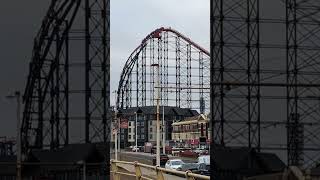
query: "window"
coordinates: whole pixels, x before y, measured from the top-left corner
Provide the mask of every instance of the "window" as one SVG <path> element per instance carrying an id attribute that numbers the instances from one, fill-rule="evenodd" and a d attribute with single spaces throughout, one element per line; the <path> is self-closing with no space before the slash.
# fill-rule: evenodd
<path id="1" fill-rule="evenodd" d="M 141 126 L 144 126 L 144 121 L 142 121 L 141 124 Z"/>
<path id="2" fill-rule="evenodd" d="M 145 137 L 143 133 L 141 136 L 141 139 L 144 139 Z"/>
<path id="3" fill-rule="evenodd" d="M 151 139 L 153 138 L 151 133 L 149 136 L 150 140 Z"/>
<path id="4" fill-rule="evenodd" d="M 121 138 L 123 141 L 124 139 L 124 135 L 122 133 Z"/>
<path id="5" fill-rule="evenodd" d="M 131 139 L 131 135 L 129 135 L 129 139 Z"/>
<path id="6" fill-rule="evenodd" d="M 144 133 L 145 129 L 143 128 L 141 128 L 140 131 L 142 133 Z"/>
<path id="7" fill-rule="evenodd" d="M 154 131 L 153 130 L 151 126 L 150 128 L 150 132 Z"/>
<path id="8" fill-rule="evenodd" d="M 131 122 L 129 122 L 129 126 L 131 126 Z"/>
<path id="9" fill-rule="evenodd" d="M 149 124 L 152 125 L 152 120 L 151 121 L 150 119 Z"/>
<path id="10" fill-rule="evenodd" d="M 131 133 L 131 128 L 129 128 L 129 133 Z"/>

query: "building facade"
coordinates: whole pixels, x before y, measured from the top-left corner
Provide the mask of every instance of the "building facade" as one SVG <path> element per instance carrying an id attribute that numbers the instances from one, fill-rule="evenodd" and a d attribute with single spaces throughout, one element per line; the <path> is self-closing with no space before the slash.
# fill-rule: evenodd
<path id="1" fill-rule="evenodd" d="M 198 147 L 202 145 L 203 146 L 208 146 L 210 142 L 210 138 L 211 130 L 208 116 L 203 114 L 200 114 L 200 115 L 189 117 L 182 121 L 173 123 L 172 125 L 173 129 L 172 136 L 174 141 L 180 143 L 185 147 Z"/>
<path id="2" fill-rule="evenodd" d="M 128 125 L 128 128 L 121 128 L 120 130 L 121 148 L 132 146 L 134 146 L 136 141 L 136 129 L 137 131 L 137 146 L 144 146 L 145 142 L 156 143 L 156 106 L 147 106 L 145 107 L 136 107 L 124 109 L 118 111 L 119 117 L 122 121 L 127 121 Z M 172 130 L 173 132 L 172 123 L 177 121 L 181 121 L 188 117 L 196 116 L 200 114 L 196 110 L 192 110 L 187 108 L 182 108 L 166 106 L 160 106 L 160 119 L 161 129 L 162 135 L 165 135 L 165 139 L 168 141 L 172 140 Z M 162 127 L 165 127 L 164 132 L 162 131 Z M 164 125 L 161 124 L 164 122 Z"/>

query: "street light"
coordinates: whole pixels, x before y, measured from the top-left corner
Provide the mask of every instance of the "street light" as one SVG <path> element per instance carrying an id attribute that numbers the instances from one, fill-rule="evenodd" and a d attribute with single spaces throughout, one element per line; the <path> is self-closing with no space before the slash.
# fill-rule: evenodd
<path id="1" fill-rule="evenodd" d="M 160 95 L 160 88 L 159 88 L 157 90 L 157 110 L 156 114 L 157 118 L 156 125 L 157 132 L 156 139 L 156 165 L 159 166 L 160 166 L 160 120 L 159 113 L 160 109 L 159 105 Z M 157 71 L 157 84 L 158 88 L 160 85 L 160 81 L 159 68 L 159 64 L 151 64 L 152 67 L 156 67 Z"/>
<path id="2" fill-rule="evenodd" d="M 86 180 L 86 162 L 83 160 L 79 160 L 81 161 L 77 161 L 78 166 L 79 165 L 82 165 L 83 167 L 83 180 Z"/>
<path id="3" fill-rule="evenodd" d="M 162 125 L 163 123 L 162 129 L 163 141 L 162 145 L 163 143 L 163 154 L 166 154 L 165 149 L 165 128 L 166 130 L 165 125 L 165 113 L 164 115 L 165 111 L 165 107 L 163 105 L 163 112 Z"/>
<path id="4" fill-rule="evenodd" d="M 138 131 L 137 126 L 138 113 L 136 111 L 135 113 L 136 117 L 135 122 L 135 149 L 136 153 L 138 148 L 137 147 L 137 129 Z"/>
<path id="5" fill-rule="evenodd" d="M 17 101 L 17 107 L 16 111 L 17 119 L 17 152 L 17 180 L 21 180 L 21 140 L 20 127 L 21 129 L 20 120 L 20 111 L 21 99 L 20 97 L 21 95 L 19 91 L 14 91 L 16 92 L 12 95 L 9 95 L 5 97 L 8 99 L 16 99 Z"/>
<path id="6" fill-rule="evenodd" d="M 119 117 L 121 116 L 121 112 L 118 112 L 117 107 L 117 91 L 115 91 L 117 90 L 113 91 L 115 100 L 115 107 L 114 105 L 115 109 L 115 123 L 114 121 L 115 127 L 115 136 L 114 140 L 115 144 L 115 159 L 118 160 L 118 151 L 120 154 L 120 149 L 121 149 L 120 147 L 121 143 L 120 145 L 121 138 L 119 137 L 121 137 L 120 130 L 120 119 Z M 119 157 L 120 155 L 119 153 Z"/>

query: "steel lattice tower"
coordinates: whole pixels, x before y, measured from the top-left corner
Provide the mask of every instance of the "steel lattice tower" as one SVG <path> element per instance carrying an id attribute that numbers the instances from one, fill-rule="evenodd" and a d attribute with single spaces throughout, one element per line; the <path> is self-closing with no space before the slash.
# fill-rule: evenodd
<path id="1" fill-rule="evenodd" d="M 24 108 L 22 125 L 21 129 L 22 135 L 22 149 L 25 156 L 32 149 L 50 148 L 53 149 L 72 143 L 94 143 L 103 142 L 105 143 L 109 141 L 109 103 L 110 88 L 109 84 L 110 74 L 110 64 L 109 49 L 110 45 L 109 26 L 110 7 L 109 0 L 52 0 L 47 13 L 42 23 L 41 28 L 34 41 L 34 45 L 28 80 L 24 95 Z"/>
<path id="2" fill-rule="evenodd" d="M 155 106 L 155 89 L 157 79 L 155 67 L 150 65 L 156 63 L 161 67 L 159 67 L 161 90 L 160 89 L 161 105 L 195 109 L 200 110 L 202 105 L 203 112 L 208 113 L 209 107 L 209 89 L 210 53 L 188 38 L 177 31 L 170 28 L 159 28 L 149 34 L 142 42 L 132 53 L 126 62 L 122 72 L 118 87 L 117 108 L 121 109 L 133 107 L 151 106 Z"/>
<path id="3" fill-rule="evenodd" d="M 320 157 L 319 140 L 319 124 L 320 114 L 318 105 L 320 91 L 319 86 L 313 85 L 312 84 L 319 84 L 319 77 L 320 73 L 319 58 L 320 41 L 319 34 L 320 29 L 319 22 L 320 18 L 319 14 L 320 2 L 309 0 L 302 1 L 296 0 L 286 0 L 287 42 L 287 78 L 288 88 L 287 86 L 288 102 L 287 112 L 288 120 L 288 148 L 288 163 L 295 165 L 303 165 L 308 167 L 316 164 Z M 302 83 L 311 84 L 310 87 L 301 86 Z"/>
<path id="4" fill-rule="evenodd" d="M 212 89 L 212 119 L 214 124 L 213 131 L 213 136 L 216 141 L 223 145 L 230 143 L 240 146 L 243 145 L 260 149 L 260 86 L 250 85 L 253 83 L 260 84 L 259 43 L 259 0 L 250 0 L 246 1 L 242 0 L 232 1 L 216 0 L 212 5 L 212 22 L 213 20 L 212 29 L 212 60 L 211 64 L 212 68 L 212 82 L 222 82 L 218 84 L 211 85 Z M 244 82 L 250 84 L 247 86 L 242 86 L 232 89 L 223 82 Z M 241 135 L 237 139 L 232 136 Z M 247 133 L 242 134 L 245 130 Z"/>
<path id="5" fill-rule="evenodd" d="M 211 4 L 211 114 L 214 144 L 220 144 L 224 146 L 231 146 L 252 147 L 262 151 L 271 151 L 279 154 L 283 160 L 287 160 L 287 165 L 295 165 L 307 168 L 314 166 L 319 160 L 320 153 L 318 132 L 320 115 L 319 100 L 319 59 L 319 12 L 320 2 L 308 0 L 265 1 L 253 0 L 213 0 Z M 272 16 L 277 10 L 271 13 L 266 10 L 268 3 L 273 7 L 281 11 L 280 16 Z M 271 63 L 273 60 L 276 64 Z"/>

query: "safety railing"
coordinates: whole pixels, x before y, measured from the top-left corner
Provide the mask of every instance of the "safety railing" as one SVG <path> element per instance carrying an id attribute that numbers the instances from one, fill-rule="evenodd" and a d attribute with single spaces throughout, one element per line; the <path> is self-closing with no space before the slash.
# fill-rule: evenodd
<path id="1" fill-rule="evenodd" d="M 167 169 L 156 166 L 152 166 L 136 162 L 131 162 L 121 161 L 111 160 L 111 175 L 113 179 L 114 180 L 122 180 L 129 179 L 129 176 L 130 177 L 137 180 L 180 180 L 184 179 L 191 180 L 208 180 L 211 178 L 210 177 L 189 172 L 185 172 Z"/>

